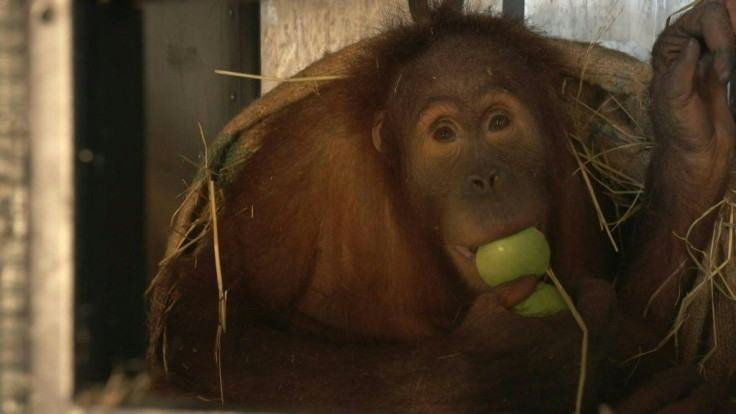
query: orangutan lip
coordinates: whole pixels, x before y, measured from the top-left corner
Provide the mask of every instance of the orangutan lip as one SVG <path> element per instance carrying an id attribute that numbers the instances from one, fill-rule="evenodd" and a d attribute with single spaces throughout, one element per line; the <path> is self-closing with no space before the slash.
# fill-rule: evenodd
<path id="1" fill-rule="evenodd" d="M 466 258 L 471 260 L 475 260 L 475 253 L 477 250 L 477 248 L 473 249 L 463 246 L 456 245 L 454 246 L 457 252 Z"/>

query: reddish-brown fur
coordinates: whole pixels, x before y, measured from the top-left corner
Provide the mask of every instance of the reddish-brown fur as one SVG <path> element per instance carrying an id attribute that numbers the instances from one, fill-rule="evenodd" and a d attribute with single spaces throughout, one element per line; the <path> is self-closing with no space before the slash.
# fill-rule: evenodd
<path id="1" fill-rule="evenodd" d="M 558 60 L 545 41 L 516 22 L 484 16 L 462 16 L 440 9 L 428 21 L 391 30 L 375 48 L 375 60 L 355 70 L 348 78 L 320 86 L 319 92 L 275 115 L 262 147 L 224 191 L 224 202 L 218 214 L 224 287 L 227 291 L 227 333 L 222 336 L 222 383 L 213 357 L 218 320 L 218 296 L 211 241 L 205 239 L 195 250 L 169 264 L 169 278 L 158 281 L 154 292 L 172 292 L 173 304 L 166 314 L 151 315 L 166 328 L 152 340 L 152 363 L 159 382 L 176 391 L 217 400 L 222 390 L 226 402 L 254 408 L 280 408 L 472 412 L 489 409 L 555 412 L 572 410 L 577 380 L 580 333 L 567 313 L 548 318 L 524 318 L 505 310 L 528 285 L 482 294 L 462 276 L 440 241 L 444 229 L 437 225 L 442 203 L 426 202 L 432 197 L 414 184 L 410 161 L 418 145 L 405 136 L 412 125 L 401 107 L 417 97 L 428 80 L 410 75 L 428 70 L 427 51 L 439 47 L 439 61 L 454 42 L 465 46 L 465 53 L 496 61 L 491 74 L 530 115 L 529 135 L 536 137 L 530 151 L 495 150 L 491 157 L 502 169 L 513 170 L 531 155 L 543 160 L 517 172 L 541 191 L 533 196 L 540 200 L 528 218 L 522 202 L 506 209 L 494 222 L 525 223 L 540 214 L 553 251 L 552 267 L 569 284 L 592 331 L 593 353 L 589 371 L 588 402 L 596 402 L 598 362 L 603 350 L 600 344 L 613 325 L 612 299 L 606 284 L 590 277 L 612 278 L 611 257 L 595 220 L 593 209 L 570 152 L 565 115 L 561 111 Z M 512 200 L 523 200 L 526 195 L 510 188 Z"/>

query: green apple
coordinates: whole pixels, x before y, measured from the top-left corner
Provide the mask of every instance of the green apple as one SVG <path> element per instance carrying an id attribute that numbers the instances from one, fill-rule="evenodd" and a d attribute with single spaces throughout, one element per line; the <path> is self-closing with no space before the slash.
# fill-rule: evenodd
<path id="1" fill-rule="evenodd" d="M 568 309 L 567 305 L 559 293 L 556 287 L 539 281 L 536 286 L 534 291 L 525 299 L 513 306 L 512 310 L 517 313 L 526 316 L 545 317 Z"/>
<path id="2" fill-rule="evenodd" d="M 544 234 L 532 226 L 505 238 L 480 246 L 476 253 L 476 266 L 481 277 L 487 284 L 493 287 L 503 283 L 509 282 L 526 275 L 534 275 L 538 276 L 544 274 L 549 266 L 550 256 L 550 250 Z"/>

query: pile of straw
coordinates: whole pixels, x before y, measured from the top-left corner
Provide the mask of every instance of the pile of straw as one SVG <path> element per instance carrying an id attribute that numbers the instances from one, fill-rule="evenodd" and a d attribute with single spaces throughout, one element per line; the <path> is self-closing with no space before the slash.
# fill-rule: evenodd
<path id="1" fill-rule="evenodd" d="M 569 111 L 575 120 L 570 135 L 571 140 L 580 144 L 576 148 L 580 169 L 587 182 L 595 182 L 596 186 L 589 185 L 590 194 L 596 205 L 600 197 L 607 197 L 615 206 L 615 216 L 608 218 L 599 210 L 600 226 L 607 232 L 615 248 L 619 248 L 618 227 L 636 214 L 645 189 L 643 185 L 645 172 L 655 142 L 649 115 L 650 107 L 648 88 L 652 74 L 649 66 L 623 54 L 592 45 L 580 56 L 581 45 L 560 41 L 552 41 L 566 54 L 571 76 L 577 73 L 578 85 L 565 85 L 578 90 L 566 94 L 571 97 Z M 732 258 L 734 250 L 734 224 L 736 209 L 736 175 L 733 175 L 724 198 L 694 222 L 693 226 L 709 214 L 717 214 L 709 244 L 704 251 L 697 250 L 688 241 L 689 234 L 679 235 L 688 250 L 690 261 L 678 271 L 697 268 L 697 278 L 689 291 L 684 291 L 677 308 L 678 312 L 671 331 L 661 345 L 670 340 L 675 342 L 681 363 L 694 364 L 710 382 L 724 384 L 736 375 L 736 291 L 736 263 Z M 602 87 L 607 93 L 596 98 L 586 94 L 585 86 Z M 676 280 L 678 275 L 672 274 L 663 284 Z"/>

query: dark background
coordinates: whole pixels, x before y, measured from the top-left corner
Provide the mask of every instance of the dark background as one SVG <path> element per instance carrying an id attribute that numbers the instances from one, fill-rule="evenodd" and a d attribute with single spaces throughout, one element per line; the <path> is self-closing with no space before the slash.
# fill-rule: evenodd
<path id="1" fill-rule="evenodd" d="M 146 342 L 144 293 L 163 251 L 170 223 L 157 217 L 169 217 L 181 201 L 176 196 L 186 188 L 185 180 L 196 170 L 183 159 L 197 160 L 201 147 L 196 124 L 202 121 L 211 142 L 227 120 L 256 97 L 260 88 L 259 82 L 217 78 L 211 73 L 214 66 L 251 73 L 259 73 L 259 3 L 250 1 L 103 1 L 81 0 L 74 3 L 75 120 L 76 152 L 75 260 L 76 264 L 75 307 L 75 385 L 77 390 L 106 381 L 114 367 L 126 367 L 133 371 L 142 369 Z M 177 61 L 170 50 L 189 52 L 194 63 L 188 66 Z M 172 85 L 165 83 L 178 76 L 202 80 L 198 83 L 187 81 Z M 217 41 L 208 40 L 208 27 L 220 28 Z M 224 57 L 222 61 L 209 62 L 212 49 Z M 199 106 L 188 106 L 186 101 L 198 101 Z M 211 42 L 206 48 L 196 42 Z M 184 32 L 192 27 L 200 31 Z M 162 109 L 171 116 L 161 116 Z"/>

